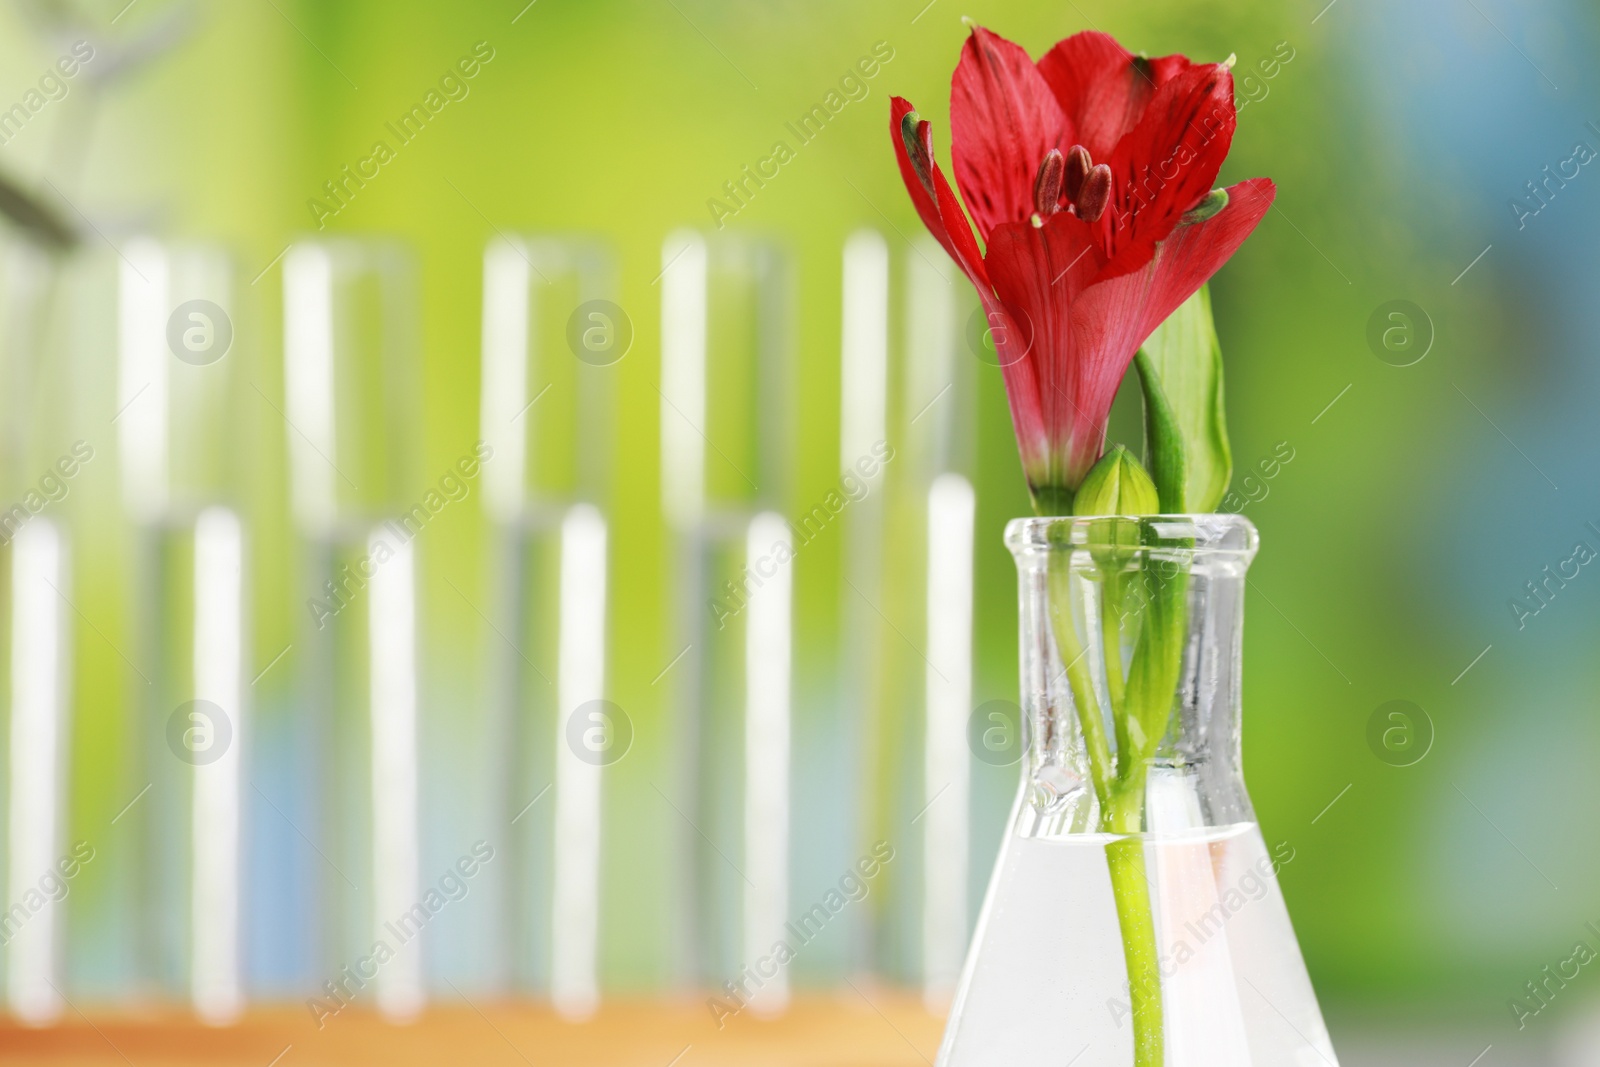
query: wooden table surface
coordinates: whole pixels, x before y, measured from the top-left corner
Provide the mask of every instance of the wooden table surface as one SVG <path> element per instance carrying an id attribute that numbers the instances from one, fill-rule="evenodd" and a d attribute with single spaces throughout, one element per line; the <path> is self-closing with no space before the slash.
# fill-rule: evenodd
<path id="1" fill-rule="evenodd" d="M 841 995 L 800 997 L 783 1016 L 762 1019 L 746 1012 L 717 1026 L 703 1001 L 619 1001 L 606 1004 L 594 1018 L 578 1024 L 559 1019 L 547 1007 L 499 1004 L 483 999 L 439 1003 L 409 1025 L 391 1025 L 355 1005 L 318 1027 L 308 1009 L 288 1006 L 254 1011 L 233 1027 L 209 1028 L 177 1014 L 81 1013 L 72 1008 L 57 1026 L 35 1029 L 0 1021 L 0 1062 L 10 1066 L 42 1064 L 77 1067 L 308 1067 L 383 1064 L 471 1065 L 521 1067 L 926 1067 L 934 1058 L 944 1020 L 926 1012 L 916 996 L 858 984 Z"/>

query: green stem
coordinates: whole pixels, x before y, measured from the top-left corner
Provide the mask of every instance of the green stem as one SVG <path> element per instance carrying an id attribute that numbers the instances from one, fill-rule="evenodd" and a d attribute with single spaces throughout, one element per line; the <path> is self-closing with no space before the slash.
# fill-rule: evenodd
<path id="1" fill-rule="evenodd" d="M 1069 683 L 1090 766 L 1092 782 L 1100 806 L 1102 831 L 1116 836 L 1105 846 L 1130 987 L 1136 1067 L 1162 1067 L 1164 1038 L 1157 942 L 1142 840 L 1144 795 L 1147 759 L 1159 737 L 1136 746 L 1127 725 L 1137 710 L 1129 707 L 1121 658 L 1120 599 L 1124 590 L 1120 581 L 1109 581 L 1102 587 L 1101 624 L 1107 686 L 1120 754 L 1112 752 L 1098 698 L 1094 691 L 1088 656 L 1077 636 L 1072 610 L 1070 553 L 1052 553 L 1048 569 L 1048 607 L 1052 631 Z"/>
<path id="2" fill-rule="evenodd" d="M 1107 820 L 1107 829 L 1119 835 L 1106 845 L 1110 876 L 1122 937 L 1133 1024 L 1135 1067 L 1161 1067 L 1164 1059 L 1163 1010 L 1156 934 L 1145 861 L 1144 843 L 1141 837 L 1144 775 L 1142 769 L 1119 788 Z"/>
<path id="3" fill-rule="evenodd" d="M 1133 1011 L 1133 1067 L 1162 1067 L 1162 973 L 1155 943 L 1155 915 L 1150 903 L 1150 883 L 1144 864 L 1144 792 L 1149 740 L 1137 745 L 1130 724 L 1138 710 L 1128 704 L 1122 665 L 1122 577 L 1113 563 L 1101 571 L 1101 643 L 1106 663 L 1106 694 L 1117 731 L 1117 781 L 1109 803 L 1101 806 L 1101 829 L 1118 836 L 1106 843 L 1106 863 L 1110 870 L 1110 892 L 1117 905 L 1117 924 L 1122 930 L 1122 957 L 1128 971 L 1128 1004 Z"/>
<path id="4" fill-rule="evenodd" d="M 1121 618 L 1120 605 L 1122 589 L 1120 576 L 1109 566 L 1104 573 L 1101 591 L 1101 618 L 1103 650 L 1108 696 L 1115 719 L 1124 707 L 1124 676 L 1121 655 Z"/>
<path id="5" fill-rule="evenodd" d="M 1118 735 L 1119 769 L 1110 803 L 1102 805 L 1102 830 L 1115 836 L 1106 846 L 1109 871 L 1123 944 L 1134 1032 L 1135 1067 L 1161 1067 L 1163 1060 L 1163 1013 L 1156 934 L 1142 839 L 1144 795 L 1150 740 L 1136 745 L 1130 723 L 1137 711 L 1128 705 L 1121 655 L 1121 611 L 1124 585 L 1114 566 L 1107 566 L 1102 580 L 1101 621 L 1108 694 Z"/>
<path id="6" fill-rule="evenodd" d="M 1067 553 L 1051 553 L 1048 568 L 1049 595 L 1048 600 L 1051 627 L 1068 680 L 1090 764 L 1091 781 L 1102 810 L 1106 809 L 1115 772 L 1112 754 L 1097 700 L 1094 694 L 1089 662 L 1078 638 L 1072 615 L 1070 560 Z"/>

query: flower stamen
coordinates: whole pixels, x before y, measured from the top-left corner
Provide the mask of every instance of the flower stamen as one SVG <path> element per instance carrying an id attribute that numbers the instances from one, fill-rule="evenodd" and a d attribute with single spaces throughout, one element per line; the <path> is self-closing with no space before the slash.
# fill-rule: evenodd
<path id="1" fill-rule="evenodd" d="M 1046 217 L 1062 209 L 1060 203 L 1066 166 L 1065 159 L 1059 149 L 1052 148 L 1045 156 L 1038 171 L 1034 187 L 1034 205 L 1038 215 Z"/>
<path id="2" fill-rule="evenodd" d="M 1086 222 L 1095 222 L 1102 216 L 1110 200 L 1112 181 L 1112 172 L 1107 164 L 1098 164 L 1091 168 L 1083 183 L 1075 202 L 1077 214 Z"/>
<path id="3" fill-rule="evenodd" d="M 1087 149 L 1080 145 L 1074 145 L 1067 154 L 1063 180 L 1063 190 L 1068 203 L 1076 203 L 1084 181 L 1092 167 L 1092 161 Z"/>

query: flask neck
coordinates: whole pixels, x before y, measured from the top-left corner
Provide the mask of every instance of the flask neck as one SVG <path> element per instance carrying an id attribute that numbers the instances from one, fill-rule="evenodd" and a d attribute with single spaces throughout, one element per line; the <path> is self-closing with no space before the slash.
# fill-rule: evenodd
<path id="1" fill-rule="evenodd" d="M 1253 818 L 1240 771 L 1240 681 L 1244 576 L 1255 546 L 1254 528 L 1235 516 L 1032 520 L 1007 534 L 1019 567 L 1022 707 L 1026 745 L 1018 828 L 1032 834 L 1177 832 L 1249 821 Z"/>

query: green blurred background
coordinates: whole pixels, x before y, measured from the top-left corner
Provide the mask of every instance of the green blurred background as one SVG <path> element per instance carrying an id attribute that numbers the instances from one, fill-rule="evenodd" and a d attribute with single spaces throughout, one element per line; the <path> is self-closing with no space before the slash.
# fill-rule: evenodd
<path id="1" fill-rule="evenodd" d="M 948 82 L 969 16 L 1039 54 L 1057 39 L 1092 26 L 1146 53 L 1238 58 L 1239 130 L 1222 178 L 1274 177 L 1279 204 L 1213 285 L 1239 490 L 1263 537 L 1248 608 L 1244 760 L 1263 830 L 1298 850 L 1281 877 L 1311 973 L 1333 1024 L 1409 1028 L 1426 1019 L 1463 1019 L 1503 1047 L 1543 1042 L 1600 998 L 1600 979 L 1585 973 L 1521 1034 L 1506 1004 L 1600 919 L 1595 814 L 1597 580 L 1580 573 L 1521 627 L 1509 604 L 1599 525 L 1594 291 L 1600 184 L 1586 166 L 1521 223 L 1510 203 L 1584 141 L 1597 147 L 1596 8 L 1570 0 L 1259 2 L 767 2 L 552 0 L 436 4 L 281 0 L 195 4 L 17 1 L 0 8 L 1 97 L 19 96 L 72 39 L 138 61 L 101 84 L 78 83 L 0 151 L 5 172 L 92 223 L 89 241 L 119 244 L 134 233 L 223 240 L 237 252 L 247 375 L 266 397 L 282 397 L 280 251 L 317 227 L 308 201 L 479 41 L 494 51 L 469 88 L 340 212 L 325 233 L 394 235 L 419 254 L 425 389 L 418 492 L 477 440 L 482 249 L 499 232 L 590 232 L 613 245 L 636 341 L 616 370 L 609 689 L 636 724 L 635 749 L 606 775 L 601 977 L 615 991 L 653 991 L 675 974 L 668 904 L 655 887 L 678 831 L 656 792 L 673 752 L 660 673 L 673 657 L 671 563 L 659 487 L 659 285 L 662 239 L 679 226 L 712 227 L 708 202 L 881 41 L 893 52 L 869 86 L 725 225 L 776 239 L 791 254 L 797 303 L 788 506 L 798 514 L 838 483 L 840 248 L 861 227 L 884 233 L 898 271 L 921 232 L 892 161 L 885 118 L 891 93 L 913 100 L 946 153 Z M 452 590 L 493 588 L 477 497 L 428 528 L 423 553 L 425 872 L 450 859 L 485 818 L 484 620 Z M 117 763 L 127 739 L 127 670 L 113 647 L 130 616 L 125 538 L 94 509 L 113 506 L 114 463 L 88 468 L 75 515 L 78 635 L 71 823 L 80 837 L 97 831 L 132 795 Z M 1016 696 L 1014 572 L 1000 530 L 1027 507 L 997 370 L 976 364 L 977 702 Z M 237 423 L 241 500 L 253 538 L 251 677 L 296 637 L 283 420 L 249 392 Z M 836 685 L 844 540 L 835 530 L 809 547 L 796 580 L 796 731 Z M 86 987 L 112 992 L 119 968 L 106 946 L 121 892 L 115 862 L 90 867 L 71 900 L 72 957 Z M 1368 747 L 1369 717 L 1396 698 L 1424 708 L 1435 736 L 1425 759 L 1397 768 Z M 1396 298 L 1425 311 L 1426 358 L 1400 368 L 1368 345 L 1369 319 Z M 974 869 L 981 886 L 1014 785 L 1014 768 L 974 767 Z M 462 914 L 433 948 L 430 972 L 472 984 L 488 918 Z M 264 760 L 293 763 L 270 723 L 294 704 L 294 655 L 256 688 Z M 306 984 L 302 965 L 256 930 L 255 985 L 290 999 Z M 834 981 L 850 954 L 841 946 L 796 970 L 801 985 Z M 1242 475 L 1286 447 L 1294 458 L 1247 487 Z M 1123 396 L 1112 432 L 1132 442 L 1138 410 Z"/>

